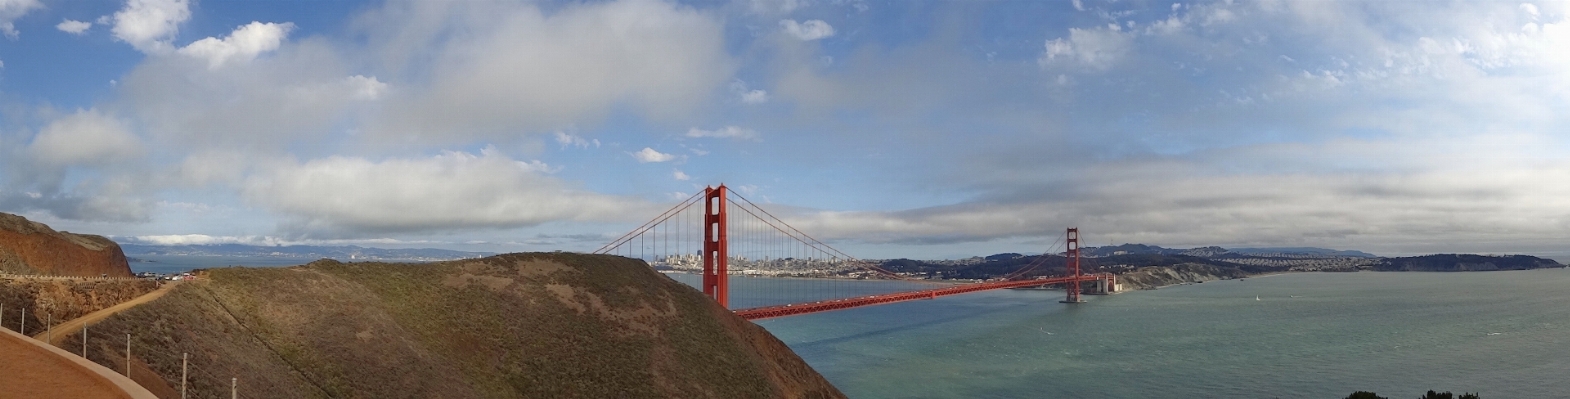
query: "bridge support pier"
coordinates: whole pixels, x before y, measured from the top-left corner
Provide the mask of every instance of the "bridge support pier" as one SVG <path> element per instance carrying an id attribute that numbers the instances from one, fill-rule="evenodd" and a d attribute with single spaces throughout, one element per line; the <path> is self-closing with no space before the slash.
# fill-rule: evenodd
<path id="1" fill-rule="evenodd" d="M 1093 289 L 1087 294 L 1092 295 L 1107 295 L 1118 292 L 1115 280 L 1115 275 L 1108 273 L 1098 273 Z"/>
<path id="2" fill-rule="evenodd" d="M 702 253 L 703 265 L 702 287 L 705 295 L 714 299 L 723 307 L 729 309 L 728 302 L 728 250 L 726 206 L 726 186 L 722 184 L 717 187 L 705 187 L 704 237 Z"/>

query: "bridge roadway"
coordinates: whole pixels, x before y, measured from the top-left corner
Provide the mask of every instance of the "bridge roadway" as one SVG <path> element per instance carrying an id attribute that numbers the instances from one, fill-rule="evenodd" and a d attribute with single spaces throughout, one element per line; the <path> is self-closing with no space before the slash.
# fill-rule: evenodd
<path id="1" fill-rule="evenodd" d="M 968 293 L 986 290 L 1035 286 L 1066 283 L 1077 280 L 1081 282 L 1094 282 L 1099 277 L 1091 274 L 1082 274 L 1078 276 L 1064 276 L 1044 279 L 1005 281 L 966 284 L 934 289 L 819 301 L 807 303 L 779 305 L 738 310 L 734 313 L 748 320 L 756 320 L 882 304 L 924 299 L 933 299 L 944 296 Z"/>

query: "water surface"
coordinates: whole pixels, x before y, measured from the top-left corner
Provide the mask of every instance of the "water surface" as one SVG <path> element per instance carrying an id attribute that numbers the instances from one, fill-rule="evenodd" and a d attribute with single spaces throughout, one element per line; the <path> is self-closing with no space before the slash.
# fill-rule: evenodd
<path id="1" fill-rule="evenodd" d="M 1063 292 L 999 290 L 919 301 L 759 321 L 852 398 L 1052 397 L 1087 398 L 1219 397 L 1230 398 L 1307 397 L 1339 398 L 1360 389 L 1392 397 L 1416 396 L 1428 390 L 1479 392 L 1486 398 L 1570 397 L 1570 343 L 1565 342 L 1570 328 L 1570 270 L 1548 270 L 1469 273 L 1302 273 L 1216 282 L 1088 298 L 1089 304 L 1058 304 Z"/>

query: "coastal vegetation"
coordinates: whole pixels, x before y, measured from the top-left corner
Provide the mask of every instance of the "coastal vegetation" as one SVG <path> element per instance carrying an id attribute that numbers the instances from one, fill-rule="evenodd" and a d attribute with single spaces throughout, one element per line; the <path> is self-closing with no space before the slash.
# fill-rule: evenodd
<path id="1" fill-rule="evenodd" d="M 70 320 L 132 299 L 152 291 L 159 286 L 155 281 L 135 279 L 87 279 L 8 277 L 0 279 L 0 313 L 0 326 L 18 331 L 25 322 L 29 332 L 40 331 L 48 324 Z"/>

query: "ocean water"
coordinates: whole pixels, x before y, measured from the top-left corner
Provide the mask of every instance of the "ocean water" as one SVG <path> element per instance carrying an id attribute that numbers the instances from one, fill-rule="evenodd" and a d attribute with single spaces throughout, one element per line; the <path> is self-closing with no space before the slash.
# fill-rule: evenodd
<path id="1" fill-rule="evenodd" d="M 211 268 L 233 266 L 268 267 L 274 267 L 300 265 L 308 263 L 317 259 L 269 257 L 211 256 L 188 256 L 180 255 L 176 256 L 156 255 L 134 255 L 128 257 L 144 260 L 140 262 L 130 262 L 129 266 L 133 273 L 147 272 L 162 273 L 179 273 L 201 268 Z"/>
<path id="2" fill-rule="evenodd" d="M 1360 389 L 1391 397 L 1417 397 L 1428 390 L 1480 392 L 1484 398 L 1570 398 L 1570 304 L 1570 269 L 1545 270 L 1472 273 L 1302 273 L 1213 282 L 1107 296 L 1090 296 L 1085 304 L 1061 304 L 1062 291 L 1005 290 L 759 321 L 851 398 L 1176 398 L 1340 398 Z M 787 284 L 791 281 L 768 279 L 733 279 L 733 286 Z"/>

